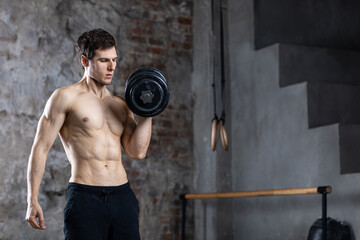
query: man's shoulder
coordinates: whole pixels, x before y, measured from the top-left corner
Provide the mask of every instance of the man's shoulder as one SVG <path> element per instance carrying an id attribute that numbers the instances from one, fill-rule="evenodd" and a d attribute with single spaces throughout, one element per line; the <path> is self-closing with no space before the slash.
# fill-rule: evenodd
<path id="1" fill-rule="evenodd" d="M 53 93 L 53 95 L 56 95 L 60 97 L 67 97 L 65 98 L 75 97 L 79 94 L 81 93 L 80 89 L 77 83 L 67 86 L 56 89 Z"/>
<path id="2" fill-rule="evenodd" d="M 80 92 L 80 88 L 79 83 L 74 83 L 74 84 L 62 87 L 55 90 L 56 91 L 61 92 L 63 94 L 73 94 L 77 92 Z"/>
<path id="3" fill-rule="evenodd" d="M 52 94 L 49 99 L 49 102 L 52 104 L 56 104 L 57 106 L 62 105 L 60 106 L 66 107 L 74 100 L 79 93 L 79 90 L 77 90 L 74 83 L 73 85 L 62 87 L 55 90 Z"/>
<path id="4" fill-rule="evenodd" d="M 126 102 L 124 98 L 116 95 L 111 95 L 113 101 L 114 101 L 120 104 L 126 104 Z"/>
<path id="5" fill-rule="evenodd" d="M 122 97 L 114 95 L 111 96 L 112 102 L 111 106 L 112 105 L 117 107 L 119 111 L 122 110 L 123 110 L 127 113 L 131 111 L 130 110 L 127 105 L 126 100 Z"/>

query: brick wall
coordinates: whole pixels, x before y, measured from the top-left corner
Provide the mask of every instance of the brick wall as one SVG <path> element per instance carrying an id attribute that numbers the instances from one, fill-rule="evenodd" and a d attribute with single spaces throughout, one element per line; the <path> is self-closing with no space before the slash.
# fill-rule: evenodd
<path id="1" fill-rule="evenodd" d="M 81 32 L 100 27 L 109 31 L 116 37 L 119 60 L 114 80 L 109 90 L 120 96 L 124 96 L 124 87 L 126 78 L 134 69 L 144 66 L 154 66 L 163 72 L 168 80 L 171 92 L 171 98 L 167 109 L 153 120 L 153 133 L 147 157 L 139 161 L 133 160 L 124 155 L 124 165 L 128 173 L 128 178 L 140 202 L 140 227 L 142 239 L 179 239 L 181 224 L 181 206 L 179 195 L 192 189 L 193 180 L 192 113 L 191 75 L 192 69 L 192 35 L 193 3 L 189 0 L 178 0 L 162 1 L 158 0 L 86 1 L 55 0 L 30 2 L 25 2 L 18 0 L 3 0 L 0 4 L 0 45 L 4 50 L 0 50 L 0 70 L 2 86 L 0 98 L 0 141 L 7 143 L 0 146 L 0 186 L 2 190 L 0 194 L 0 239 L 63 239 L 62 226 L 62 210 L 65 204 L 65 192 L 70 173 L 70 167 L 58 138 L 49 154 L 45 173 L 39 197 L 40 204 L 43 208 L 48 229 L 44 231 L 34 231 L 28 227 L 24 219 L 26 207 L 26 166 L 38 119 L 50 94 L 57 88 L 77 82 L 82 77 L 82 70 L 74 54 L 74 43 Z M 189 224 L 187 228 L 188 238 L 192 238 L 192 206 L 188 210 Z"/>
<path id="2" fill-rule="evenodd" d="M 126 38 L 128 42 L 126 46 L 122 46 L 120 41 L 120 50 L 125 56 L 120 67 L 120 78 L 125 78 L 136 68 L 148 65 L 157 67 L 164 73 L 169 82 L 171 93 L 171 98 L 168 108 L 160 115 L 153 118 L 153 134 L 146 160 L 136 161 L 128 159 L 124 161 L 129 174 L 129 179 L 139 199 L 142 210 L 140 216 L 142 236 L 146 239 L 153 239 L 155 232 L 157 236 L 156 239 L 179 239 L 181 223 L 181 207 L 179 199 L 179 195 L 190 190 L 192 183 L 192 116 L 191 93 L 182 91 L 176 87 L 183 84 L 188 85 L 188 92 L 190 85 L 192 54 L 192 1 L 185 2 L 148 0 L 148 1 L 127 2 L 132 6 L 136 5 L 136 15 L 130 15 L 126 25 Z M 177 72 L 180 70 L 186 73 Z M 182 77 L 187 77 L 186 81 Z"/>

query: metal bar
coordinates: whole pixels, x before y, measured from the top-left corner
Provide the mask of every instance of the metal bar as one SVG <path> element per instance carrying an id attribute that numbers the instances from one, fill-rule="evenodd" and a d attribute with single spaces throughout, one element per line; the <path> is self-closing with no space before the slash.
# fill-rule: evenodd
<path id="1" fill-rule="evenodd" d="M 184 240 L 185 240 L 185 235 L 186 237 L 185 233 L 186 227 L 186 211 L 187 199 L 186 199 L 184 194 L 180 196 L 180 197 L 182 201 L 182 218 L 181 235 L 181 239 Z"/>
<path id="2" fill-rule="evenodd" d="M 326 186 L 324 187 L 301 188 L 284 189 L 266 190 L 247 191 L 235 192 L 213 193 L 204 193 L 186 194 L 184 195 L 185 199 L 199 199 L 222 198 L 231 198 L 252 197 L 270 196 L 287 195 L 293 195 L 314 194 L 318 194 L 319 192 L 319 188 L 321 188 L 327 193 L 331 193 L 332 190 L 330 186 Z"/>
<path id="3" fill-rule="evenodd" d="M 326 240 L 327 238 L 327 193 L 328 193 L 324 187 L 319 187 L 318 192 L 320 194 L 322 194 L 322 240 Z"/>
<path id="4" fill-rule="evenodd" d="M 199 199 L 222 198 L 233 198 L 252 197 L 273 196 L 294 195 L 317 194 L 322 194 L 322 240 L 327 240 L 327 194 L 329 194 L 333 191 L 331 186 L 319 186 L 321 187 L 303 188 L 280 189 L 248 191 L 236 192 L 212 193 L 183 194 L 179 197 L 182 199 L 182 235 L 181 239 L 185 240 L 186 211 L 186 207 L 187 199 Z"/>

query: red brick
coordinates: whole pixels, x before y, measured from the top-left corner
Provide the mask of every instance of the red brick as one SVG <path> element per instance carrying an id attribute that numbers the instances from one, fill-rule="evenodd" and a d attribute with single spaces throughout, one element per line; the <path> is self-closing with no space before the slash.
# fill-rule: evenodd
<path id="1" fill-rule="evenodd" d="M 153 38 L 149 38 L 149 43 L 153 45 L 162 45 L 165 43 L 163 41 L 154 39 Z"/>
<path id="2" fill-rule="evenodd" d="M 144 27 L 147 28 L 152 28 L 153 24 L 151 21 L 144 21 L 140 24 Z"/>
<path id="3" fill-rule="evenodd" d="M 136 183 L 132 181 L 131 180 L 132 189 L 135 195 L 139 198 L 141 196 L 141 192 L 142 192 L 141 188 L 137 188 L 136 185 Z"/>
<path id="4" fill-rule="evenodd" d="M 173 129 L 167 129 L 165 130 L 158 130 L 157 132 L 158 136 L 171 137 L 177 137 L 178 135 L 178 131 Z"/>
<path id="5" fill-rule="evenodd" d="M 142 16 L 142 17 L 147 19 L 151 16 L 150 15 L 149 11 L 144 11 L 143 15 Z"/>
<path id="6" fill-rule="evenodd" d="M 178 22 L 182 24 L 191 25 L 192 23 L 192 19 L 190 18 L 183 17 L 179 17 L 178 20 Z"/>
<path id="7" fill-rule="evenodd" d="M 192 45 L 187 43 L 183 43 L 182 45 L 183 49 L 188 50 L 192 48 Z"/>
<path id="8" fill-rule="evenodd" d="M 151 139 L 150 147 L 151 146 L 159 144 L 159 140 L 160 139 L 156 138 L 156 136 L 153 136 Z"/>
<path id="9" fill-rule="evenodd" d="M 130 39 L 132 42 L 145 43 L 146 43 L 146 38 L 138 36 L 134 36 L 130 37 Z"/>
<path id="10" fill-rule="evenodd" d="M 150 36 L 148 35 L 152 36 L 153 34 L 153 30 L 150 28 L 144 28 L 146 29 L 142 29 L 142 34 L 146 35 Z"/>
<path id="11" fill-rule="evenodd" d="M 178 135 L 180 137 L 191 138 L 193 135 L 192 130 L 189 129 L 185 131 L 180 131 Z"/>
<path id="12" fill-rule="evenodd" d="M 190 158 L 188 157 L 182 157 L 177 159 L 178 161 L 179 162 L 185 165 L 186 165 L 190 162 Z"/>
<path id="13" fill-rule="evenodd" d="M 126 167 L 130 167 L 131 166 L 131 162 L 127 159 L 125 157 L 122 161 L 123 166 L 126 168 Z"/>
<path id="14" fill-rule="evenodd" d="M 159 216 L 159 222 L 162 224 L 169 224 L 171 221 L 171 217 L 169 216 Z"/>
<path id="15" fill-rule="evenodd" d="M 165 51 L 163 49 L 150 47 L 148 49 L 147 47 L 147 52 L 150 53 L 160 55 L 165 55 Z"/>
<path id="16" fill-rule="evenodd" d="M 178 47 L 177 43 L 173 42 L 171 44 L 172 49 L 173 48 L 177 48 Z"/>
<path id="17" fill-rule="evenodd" d="M 188 109 L 187 105 L 184 104 L 180 104 L 179 109 L 180 110 L 187 110 Z"/>
<path id="18" fill-rule="evenodd" d="M 172 208 L 171 210 L 170 208 L 170 213 L 173 215 L 179 215 L 180 213 L 180 209 L 176 208 Z"/>
<path id="19" fill-rule="evenodd" d="M 131 19 L 131 21 L 130 19 L 131 23 L 137 25 L 135 26 L 140 26 L 140 20 L 138 19 Z"/>
<path id="20" fill-rule="evenodd" d="M 193 38 L 193 35 L 188 34 L 187 36 L 186 34 L 186 42 L 192 42 Z"/>
<path id="21" fill-rule="evenodd" d="M 167 120 L 163 120 L 161 123 L 161 126 L 166 127 L 172 127 L 173 125 L 172 121 Z"/>
<path id="22" fill-rule="evenodd" d="M 141 35 L 141 29 L 139 28 L 134 28 L 132 31 L 133 34 L 137 35 Z"/>
<path id="23" fill-rule="evenodd" d="M 170 234 L 164 234 L 161 236 L 161 240 L 172 240 L 172 235 Z"/>
<path id="24" fill-rule="evenodd" d="M 186 51 L 176 51 L 176 56 L 179 57 L 184 57 L 185 58 L 189 56 L 189 53 Z"/>
<path id="25" fill-rule="evenodd" d="M 139 174 L 139 171 L 133 170 L 129 171 L 128 170 L 128 175 L 133 178 L 137 178 L 135 177 L 139 176 L 140 172 Z"/>
<path id="26" fill-rule="evenodd" d="M 174 142 L 173 138 L 169 137 L 163 137 L 162 139 L 161 137 L 160 143 L 166 145 L 173 145 L 174 143 Z"/>
<path id="27" fill-rule="evenodd" d="M 148 3 L 147 8 L 151 10 L 151 11 L 160 12 L 160 13 L 164 11 L 164 9 L 161 4 L 157 3 L 150 3 L 149 1 L 149 5 Z"/>
<path id="28" fill-rule="evenodd" d="M 184 184 L 189 188 L 189 179 L 179 183 L 179 168 L 183 169 L 185 176 L 191 175 L 193 149 L 192 148 L 192 116 L 188 113 L 192 111 L 191 98 L 184 93 L 180 93 L 178 89 L 173 89 L 175 95 L 180 95 L 179 99 L 172 99 L 164 112 L 153 119 L 153 125 L 152 136 L 146 159 L 141 161 L 135 161 L 124 155 L 129 180 L 142 208 L 141 222 L 150 214 L 155 213 L 160 232 L 153 233 L 155 239 L 173 240 L 180 239 L 181 217 L 181 203 L 178 195 Z M 125 21 L 127 37 L 121 40 L 125 43 L 122 50 L 125 54 L 122 58 L 121 74 L 119 79 L 123 80 L 136 68 L 144 66 L 154 66 L 168 75 L 173 67 L 167 59 L 174 60 L 187 61 L 191 65 L 193 44 L 193 23 L 191 1 L 183 0 L 181 6 L 172 1 L 168 2 L 157 0 L 145 0 L 133 2 L 137 5 L 138 16 L 133 15 Z M 149 186 L 155 183 L 149 181 L 148 176 L 152 171 L 147 169 L 154 169 L 154 171 L 162 171 L 164 163 L 167 170 L 163 179 L 167 179 L 169 186 L 180 184 L 181 188 L 171 189 L 165 188 L 161 185 L 157 186 L 159 193 L 149 198 Z M 168 81 L 182 81 L 181 76 L 173 76 Z M 117 87 L 116 93 L 123 93 L 124 83 Z M 157 28 L 158 24 L 166 24 L 169 28 Z M 188 235 L 192 238 L 193 232 L 192 227 L 189 227 Z M 189 220 L 192 214 L 192 206 L 189 205 Z M 160 36 L 167 36 L 166 40 Z M 167 41 L 167 37 L 174 40 Z M 165 23 L 158 20 L 165 20 Z M 168 12 L 170 8 L 174 10 Z"/>

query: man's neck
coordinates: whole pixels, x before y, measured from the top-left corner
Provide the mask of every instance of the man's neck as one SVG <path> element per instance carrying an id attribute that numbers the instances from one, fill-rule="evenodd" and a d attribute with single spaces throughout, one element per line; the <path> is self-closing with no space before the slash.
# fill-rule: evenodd
<path id="1" fill-rule="evenodd" d="M 101 99 L 107 96 L 107 92 L 106 85 L 99 84 L 98 82 L 89 76 L 85 74 L 83 79 L 85 84 L 86 84 L 87 90 L 90 93 L 92 93 L 99 97 Z"/>

